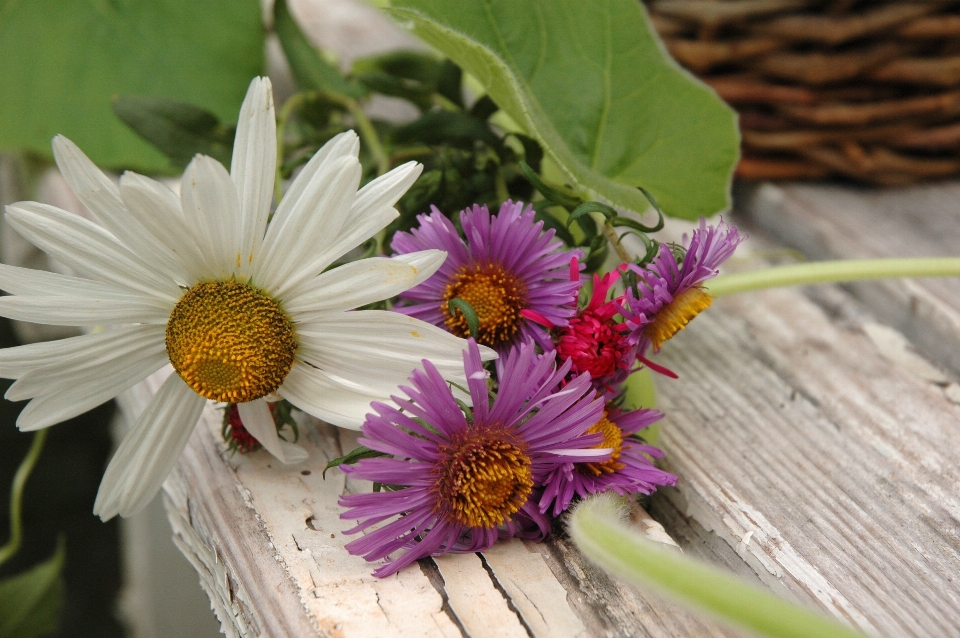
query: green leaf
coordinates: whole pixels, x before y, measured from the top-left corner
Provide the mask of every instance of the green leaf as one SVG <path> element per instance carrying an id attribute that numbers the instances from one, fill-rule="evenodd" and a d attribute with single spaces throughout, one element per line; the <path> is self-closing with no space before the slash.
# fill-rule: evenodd
<path id="1" fill-rule="evenodd" d="M 50 142 L 55 134 L 64 134 L 78 144 L 97 164 L 111 168 L 130 168 L 145 172 L 169 170 L 167 159 L 126 127 L 111 111 L 111 97 L 119 95 L 160 95 L 206 108 L 225 121 L 235 121 L 251 78 L 263 72 L 263 30 L 258 0 L 149 0 L 8 0 L 0 4 L 0 149 L 23 149 L 51 157 Z"/>
<path id="2" fill-rule="evenodd" d="M 711 90 L 688 74 L 667 56 L 651 28 L 642 4 L 634 0 L 593 0 L 587 3 L 561 0 L 392 0 L 390 10 L 398 19 L 412 23 L 414 32 L 477 78 L 500 107 L 530 135 L 539 141 L 571 180 L 594 197 L 637 212 L 648 210 L 649 202 L 636 187 L 642 186 L 653 193 L 667 215 L 692 219 L 729 208 L 731 174 L 738 157 L 739 137 L 734 113 Z"/>
<path id="3" fill-rule="evenodd" d="M 226 166 L 230 165 L 235 130 L 234 126 L 224 126 L 214 114 L 195 106 L 161 97 L 120 96 L 113 101 L 113 109 L 117 116 L 141 136 L 165 154 L 176 167 L 184 168 L 197 153 L 213 157 Z"/>
<path id="4" fill-rule="evenodd" d="M 325 479 L 325 471 L 343 464 L 351 465 L 357 463 L 360 459 L 381 457 L 387 455 L 383 453 L 363 446 L 359 446 L 347 454 L 332 460 L 328 462 L 323 471 L 322 475 Z"/>
<path id="5" fill-rule="evenodd" d="M 701 613 L 707 613 L 752 631 L 759 635 L 780 638 L 866 638 L 862 634 L 826 616 L 782 599 L 769 592 L 750 585 L 736 577 L 643 537 L 619 520 L 624 500 L 610 495 L 588 498 L 578 506 L 570 518 L 569 531 L 578 548 L 593 562 L 634 584 L 649 587 Z"/>
<path id="6" fill-rule="evenodd" d="M 302 32 L 289 10 L 285 0 L 276 0 L 274 7 L 274 20 L 275 30 L 295 78 L 301 89 L 318 90 L 326 93 L 343 95 L 358 99 L 364 98 L 367 93 L 363 87 L 345 79 L 337 68 L 327 62 Z"/>
<path id="7" fill-rule="evenodd" d="M 58 628 L 63 585 L 60 577 L 65 555 L 65 544 L 62 538 L 58 542 L 57 550 L 51 558 L 18 575 L 0 581 L 0 638 L 32 638 L 55 632 Z"/>

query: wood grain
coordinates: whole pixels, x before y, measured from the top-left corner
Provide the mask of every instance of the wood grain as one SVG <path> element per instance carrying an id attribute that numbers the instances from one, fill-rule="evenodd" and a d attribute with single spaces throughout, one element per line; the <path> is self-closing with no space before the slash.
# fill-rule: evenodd
<path id="1" fill-rule="evenodd" d="M 960 255 L 960 182 L 953 181 L 940 184 L 885 190 L 834 186 L 782 185 L 765 184 L 751 191 L 740 191 L 738 214 L 783 244 L 801 251 L 810 259 L 829 259 Z M 924 355 L 960 374 L 960 278 L 932 278 L 845 283 L 844 288 L 870 307 L 879 318 L 901 331 Z"/>
<path id="2" fill-rule="evenodd" d="M 870 633 L 893 636 L 950 635 L 960 624 L 960 591 L 953 579 L 960 569 L 960 498 L 960 427 L 960 408 L 945 397 L 942 388 L 883 358 L 861 327 L 867 315 L 841 311 L 857 305 L 848 295 L 832 315 L 796 290 L 779 290 L 721 299 L 712 313 L 699 318 L 664 351 L 661 361 L 680 374 L 681 383 L 660 384 L 662 407 L 667 414 L 661 430 L 669 468 L 682 478 L 677 488 L 657 494 L 735 550 L 773 590 L 816 605 Z"/>
<path id="3" fill-rule="evenodd" d="M 341 533 L 351 523 L 341 520 L 337 499 L 342 493 L 370 490 L 372 484 L 346 479 L 337 468 L 321 475 L 328 460 L 355 446 L 356 433 L 343 431 L 313 420 L 303 422 L 301 442 L 311 457 L 299 466 L 283 467 L 264 451 L 244 456 L 228 454 L 219 438 L 221 412 L 209 405 L 176 468 L 164 485 L 165 500 L 176 543 L 196 569 L 227 637 L 275 636 L 387 637 L 528 636 L 535 638 L 568 638 L 599 635 L 667 637 L 681 635 L 726 636 L 736 635 L 614 581 L 586 563 L 563 538 L 541 545 L 519 542 L 504 543 L 485 554 L 454 555 L 423 560 L 384 580 L 371 576 L 373 565 L 347 553 L 343 546 L 350 539 Z M 636 528 L 654 541 L 674 544 L 661 526 L 638 508 L 634 512 Z M 162 381 L 163 374 L 148 379 L 133 395 L 142 401 L 126 400 L 127 409 L 136 412 Z M 548 546 L 566 557 L 560 565 Z M 589 591 L 590 604 L 581 604 L 584 591 Z"/>

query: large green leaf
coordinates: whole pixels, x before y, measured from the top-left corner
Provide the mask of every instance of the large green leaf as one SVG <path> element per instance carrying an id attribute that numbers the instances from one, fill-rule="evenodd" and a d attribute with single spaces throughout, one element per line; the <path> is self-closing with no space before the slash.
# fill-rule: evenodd
<path id="1" fill-rule="evenodd" d="M 20 574 L 0 581 L 0 638 L 33 638 L 55 632 L 59 626 L 58 617 L 62 599 L 62 582 L 60 577 L 65 555 L 65 545 L 61 537 L 55 554 L 51 558 Z"/>
<path id="2" fill-rule="evenodd" d="M 654 194 L 667 215 L 690 219 L 728 209 L 731 175 L 738 157 L 739 137 L 734 113 L 708 88 L 680 68 L 666 54 L 651 28 L 644 9 L 637 0 L 390 0 L 394 17 L 412 23 L 414 32 L 473 74 L 511 118 L 542 143 L 571 180 L 614 205 L 645 212 L 649 203 L 635 187 L 642 186 Z"/>
<path id="3" fill-rule="evenodd" d="M 225 121 L 234 123 L 250 79 L 263 71 L 263 32 L 259 1 L 255 0 L 4 0 L 0 4 L 0 148 L 20 148 L 50 156 L 50 139 L 59 132 L 71 138 L 98 164 L 113 168 L 132 168 L 143 171 L 169 169 L 168 160 L 118 120 L 111 109 L 111 97 L 119 95 L 158 95 L 204 107 Z"/>

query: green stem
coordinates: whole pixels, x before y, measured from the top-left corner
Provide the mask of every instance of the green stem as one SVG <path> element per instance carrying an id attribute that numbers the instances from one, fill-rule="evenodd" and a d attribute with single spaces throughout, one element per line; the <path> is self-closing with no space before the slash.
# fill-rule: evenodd
<path id="1" fill-rule="evenodd" d="M 628 263 L 632 261 L 632 258 L 622 244 L 614 228 L 605 222 L 602 226 L 603 232 L 605 236 L 613 247 L 615 251 L 622 263 Z"/>
<path id="2" fill-rule="evenodd" d="M 698 611 L 706 612 L 764 636 L 779 638 L 802 638 L 812 636 L 823 638 L 866 638 L 859 633 L 826 616 L 813 612 L 746 583 L 735 577 L 641 537 L 620 521 L 619 512 L 621 501 L 607 495 L 588 499 L 578 506 L 570 520 L 569 531 L 579 549 L 591 560 L 633 583 L 651 586 Z"/>
<path id="3" fill-rule="evenodd" d="M 308 92 L 301 92 L 293 95 L 285 102 L 278 117 L 277 132 L 277 157 L 275 183 L 275 190 L 274 194 L 276 203 L 280 202 L 282 195 L 282 173 L 281 169 L 283 164 L 285 150 L 284 143 L 286 125 L 295 110 L 299 108 L 305 100 L 311 94 Z"/>
<path id="4" fill-rule="evenodd" d="M 344 98 L 341 102 L 349 111 L 353 117 L 361 137 L 375 161 L 377 165 L 377 174 L 382 175 L 390 170 L 390 162 L 389 157 L 385 151 L 377 131 L 358 102 L 352 99 Z"/>
<path id="5" fill-rule="evenodd" d="M 0 550 L 0 566 L 14 555 L 18 550 L 22 541 L 22 515 L 21 510 L 23 492 L 27 481 L 36 464 L 44 445 L 48 430 L 43 429 L 35 432 L 31 446 L 26 456 L 21 463 L 15 474 L 11 490 L 10 503 L 10 537 L 8 541 Z"/>
<path id="6" fill-rule="evenodd" d="M 844 260 L 804 263 L 719 276 L 707 284 L 708 291 L 715 296 L 719 296 L 767 288 L 881 278 L 960 276 L 960 258 L 911 258 Z"/>

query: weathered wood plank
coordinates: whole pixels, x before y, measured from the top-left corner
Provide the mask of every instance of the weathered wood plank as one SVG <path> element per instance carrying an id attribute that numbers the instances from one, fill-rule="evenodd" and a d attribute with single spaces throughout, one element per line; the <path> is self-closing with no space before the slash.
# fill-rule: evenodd
<path id="1" fill-rule="evenodd" d="M 768 184 L 741 191 L 737 208 L 738 214 L 771 235 L 782 244 L 799 250 L 811 259 L 832 259 L 923 256 L 960 256 L 960 181 L 899 189 L 879 189 L 797 184 L 778 185 Z M 960 374 L 960 278 L 930 278 L 924 279 L 854 282 L 843 286 L 869 306 L 881 320 L 898 329 L 926 356 Z"/>
<path id="2" fill-rule="evenodd" d="M 960 452 L 960 408 L 947 400 L 939 386 L 882 357 L 864 331 L 865 311 L 830 315 L 797 290 L 777 290 L 721 299 L 710 312 L 696 320 L 665 349 L 661 361 L 680 374 L 680 382 L 660 384 L 662 408 L 668 413 L 661 430 L 669 468 L 681 477 L 679 487 L 656 495 L 727 542 L 772 589 L 818 606 L 869 632 L 895 636 L 950 635 L 960 624 L 960 591 L 953 579 L 960 568 L 960 471 L 956 470 Z M 847 297 L 842 307 L 855 308 L 857 303 Z"/>
<path id="3" fill-rule="evenodd" d="M 419 562 L 384 580 L 372 577 L 372 565 L 344 551 L 346 521 L 341 521 L 337 499 L 343 492 L 369 490 L 370 483 L 348 480 L 336 468 L 321 476 L 326 462 L 355 446 L 356 435 L 312 420 L 303 424 L 301 441 L 311 458 L 294 468 L 280 467 L 267 453 L 229 456 L 219 438 L 220 411 L 208 407 L 179 464 L 163 486 L 175 540 L 198 572 L 227 636 L 427 636 L 432 637 L 510 635 L 544 638 L 603 635 L 663 637 L 681 635 L 734 636 L 675 607 L 616 583 L 588 564 L 562 539 L 551 543 L 567 557 L 561 566 L 545 544 L 505 543 L 484 555 L 446 556 Z M 657 542 L 672 542 L 660 526 L 639 509 L 636 515 L 637 528 Z M 153 377 L 137 390 L 141 403 L 163 378 Z M 590 603 L 583 604 L 583 591 L 590 591 Z M 129 410 L 140 409 L 128 400 Z"/>

